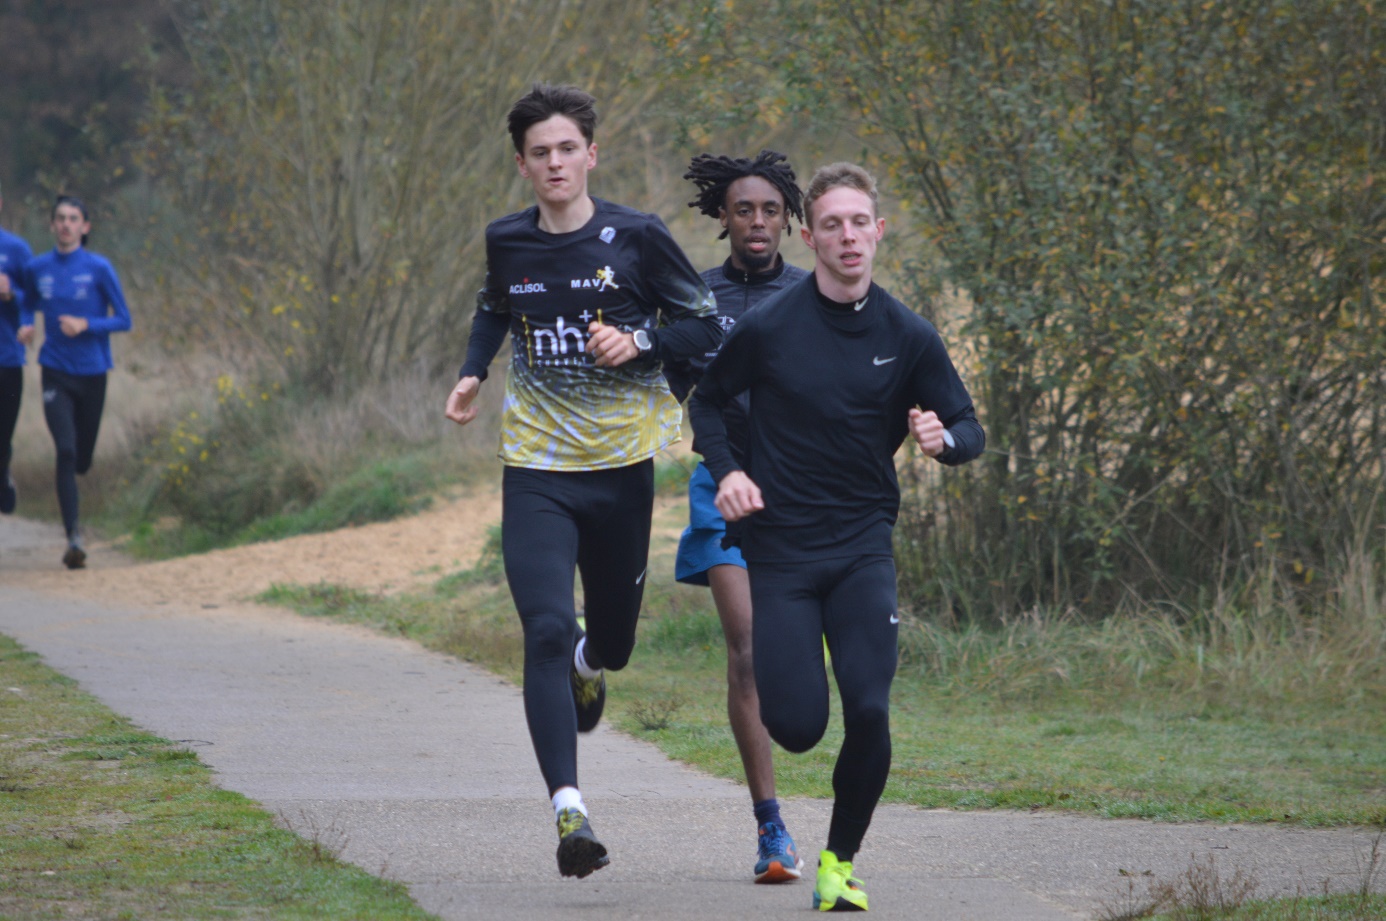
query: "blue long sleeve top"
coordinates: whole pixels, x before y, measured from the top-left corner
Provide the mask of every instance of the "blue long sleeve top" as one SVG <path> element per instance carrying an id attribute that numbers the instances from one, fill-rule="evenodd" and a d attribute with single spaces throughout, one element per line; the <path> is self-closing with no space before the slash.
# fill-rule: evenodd
<path id="1" fill-rule="evenodd" d="M 54 250 L 31 259 L 24 272 L 24 301 L 20 312 L 31 324 L 35 312 L 45 312 L 45 336 L 38 358 L 41 366 L 75 375 L 102 375 L 113 367 L 109 338 L 111 333 L 127 331 L 132 327 L 131 316 L 118 279 L 109 262 L 101 255 L 79 248 L 67 255 Z M 70 338 L 61 331 L 57 318 L 64 315 L 87 318 L 88 330 Z"/>
<path id="2" fill-rule="evenodd" d="M 23 239 L 0 228 L 0 272 L 9 278 L 13 298 L 7 301 L 0 301 L 0 367 L 22 367 L 25 363 L 25 348 L 17 339 L 18 328 L 21 324 L 21 314 L 24 302 L 22 276 L 25 265 L 32 257 L 32 250 Z"/>

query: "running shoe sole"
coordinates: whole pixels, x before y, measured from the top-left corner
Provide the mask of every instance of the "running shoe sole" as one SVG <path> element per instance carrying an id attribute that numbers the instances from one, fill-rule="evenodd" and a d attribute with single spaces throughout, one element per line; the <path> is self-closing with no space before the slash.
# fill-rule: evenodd
<path id="1" fill-rule="evenodd" d="M 580 834 L 573 834 L 562 840 L 558 846 L 557 857 L 560 874 L 581 879 L 609 864 L 606 848 L 593 837 L 587 837 Z"/>
<path id="2" fill-rule="evenodd" d="M 863 912 L 869 910 L 840 898 L 836 902 L 832 907 L 822 907 L 819 894 L 815 892 L 813 903 L 813 909 L 819 911 L 830 912 Z"/>
<path id="3" fill-rule="evenodd" d="M 802 860 L 798 860 L 798 866 L 787 865 L 779 860 L 772 860 L 765 870 L 756 875 L 755 882 L 759 884 L 770 884 L 797 881 L 802 878 Z"/>
<path id="4" fill-rule="evenodd" d="M 62 559 L 63 564 L 70 570 L 80 569 L 84 568 L 87 556 L 82 548 L 75 546 L 69 546 Z"/>

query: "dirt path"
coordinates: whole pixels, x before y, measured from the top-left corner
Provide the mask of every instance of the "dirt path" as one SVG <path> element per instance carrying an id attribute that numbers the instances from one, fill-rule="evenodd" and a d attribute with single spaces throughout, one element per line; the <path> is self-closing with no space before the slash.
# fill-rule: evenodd
<path id="1" fill-rule="evenodd" d="M 97 601 L 119 599 L 123 604 L 156 605 L 178 601 L 220 606 L 246 600 L 277 583 L 314 584 L 325 582 L 377 593 L 392 593 L 428 584 L 444 574 L 474 564 L 491 526 L 499 523 L 502 513 L 498 483 L 459 497 L 436 500 L 431 508 L 413 517 L 139 565 L 104 542 L 92 543 L 87 570 L 69 572 L 59 564 L 63 548 L 59 527 L 11 518 L 7 530 L 23 529 L 25 540 L 0 543 L 0 581 L 35 591 Z M 45 549 L 44 540 L 51 531 L 52 550 Z"/>

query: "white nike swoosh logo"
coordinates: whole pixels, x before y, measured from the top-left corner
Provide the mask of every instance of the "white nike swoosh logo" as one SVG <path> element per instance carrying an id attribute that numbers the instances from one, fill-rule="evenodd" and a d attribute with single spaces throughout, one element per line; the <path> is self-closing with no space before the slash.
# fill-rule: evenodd
<path id="1" fill-rule="evenodd" d="M 873 364 L 877 366 L 881 366 L 896 360 L 899 356 L 894 356 L 884 359 L 877 357 L 873 358 Z"/>
<path id="2" fill-rule="evenodd" d="M 648 571 L 646 567 L 642 572 L 635 581 L 636 586 L 637 585 L 641 584 L 644 579 Z"/>
<path id="3" fill-rule="evenodd" d="M 889 623 L 893 625 L 899 624 L 900 620 L 898 612 L 891 615 L 889 619 Z"/>
<path id="4" fill-rule="evenodd" d="M 854 306 L 854 311 L 858 312 L 862 310 L 866 304 L 868 299 L 864 297 L 861 301 L 857 302 Z"/>

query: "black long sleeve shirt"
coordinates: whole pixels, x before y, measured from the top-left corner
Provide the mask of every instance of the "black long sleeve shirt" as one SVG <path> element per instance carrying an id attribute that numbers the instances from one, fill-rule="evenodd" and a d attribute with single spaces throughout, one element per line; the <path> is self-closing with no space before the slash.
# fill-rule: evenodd
<path id="1" fill-rule="evenodd" d="M 745 557 L 752 562 L 780 562 L 892 554 L 891 533 L 901 501 L 893 457 L 909 433 L 908 412 L 914 407 L 935 411 L 955 442 L 936 458 L 946 465 L 962 464 L 980 454 L 986 441 L 970 398 L 934 326 L 873 283 L 861 305 L 834 305 L 821 296 L 811 274 L 742 316 L 705 372 L 688 408 L 699 448 L 716 482 L 743 466 L 737 463 L 728 444 L 722 411 L 740 393 L 749 392 L 752 406 L 745 471 L 761 490 L 766 507 L 742 522 L 741 545 Z"/>

